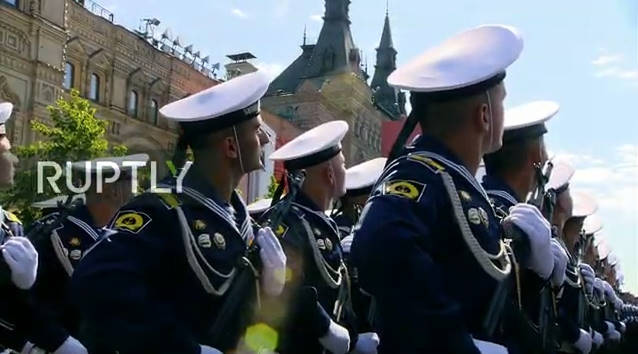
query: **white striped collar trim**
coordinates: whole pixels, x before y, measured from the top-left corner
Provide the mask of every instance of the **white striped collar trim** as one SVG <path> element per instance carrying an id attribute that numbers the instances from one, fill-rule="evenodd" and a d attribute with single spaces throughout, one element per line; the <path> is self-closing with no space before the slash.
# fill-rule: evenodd
<path id="1" fill-rule="evenodd" d="M 341 235 L 340 234 L 338 230 L 338 226 L 333 226 L 331 222 L 330 221 L 334 222 L 334 221 L 330 219 L 329 221 L 329 217 L 324 214 L 323 212 L 318 212 L 307 207 L 296 202 L 292 202 L 293 205 L 305 211 L 316 215 L 321 218 L 322 221 L 330 227 L 337 236 Z"/>
<path id="2" fill-rule="evenodd" d="M 187 187 L 183 187 L 184 194 L 186 194 L 208 208 L 225 221 L 239 234 L 242 239 L 246 240 L 248 235 L 251 230 L 249 223 L 249 218 L 245 215 L 242 223 L 241 230 L 237 227 L 236 223 L 233 218 L 226 209 L 220 206 L 213 200 L 203 195 L 197 191 L 191 188 Z M 244 213 L 248 213 L 247 212 L 244 208 Z"/>
<path id="3" fill-rule="evenodd" d="M 3 319 L 0 319 L 0 326 L 5 328 L 10 331 L 14 331 L 15 329 L 15 325 Z"/>
<path id="4" fill-rule="evenodd" d="M 82 229 L 90 236 L 96 241 L 99 237 L 98 232 L 85 222 L 75 217 L 71 216 L 67 216 L 67 219 Z"/>
<path id="5" fill-rule="evenodd" d="M 457 164 L 442 156 L 438 154 L 428 151 L 419 151 L 412 154 L 419 155 L 424 155 L 434 159 L 459 173 L 463 177 L 482 195 L 489 204 L 489 198 L 486 193 L 484 189 L 476 179 L 467 169 L 465 166 Z"/>
<path id="6" fill-rule="evenodd" d="M 519 203 L 512 195 L 505 191 L 501 190 L 487 190 L 487 194 L 490 195 L 498 196 L 504 199 L 515 205 Z"/>

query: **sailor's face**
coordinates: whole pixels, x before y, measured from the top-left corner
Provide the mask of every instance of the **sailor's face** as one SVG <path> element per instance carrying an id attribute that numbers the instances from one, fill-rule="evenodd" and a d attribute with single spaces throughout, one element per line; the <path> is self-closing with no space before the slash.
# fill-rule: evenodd
<path id="1" fill-rule="evenodd" d="M 547 163 L 548 159 L 548 154 L 546 146 L 544 142 L 544 138 L 542 135 L 539 139 L 540 143 L 540 158 L 538 162 L 539 162 L 541 166 L 543 166 Z"/>
<path id="2" fill-rule="evenodd" d="M 333 196 L 335 198 L 339 198 L 346 194 L 345 178 L 346 174 L 345 162 L 345 158 L 342 152 L 341 152 L 333 158 L 332 163 L 332 167 L 334 175 L 334 190 L 335 192 Z"/>
<path id="3" fill-rule="evenodd" d="M 566 221 L 572 216 L 573 204 L 571 193 L 568 187 L 566 190 L 562 192 L 557 196 L 557 200 L 555 209 L 554 209 L 552 221 L 554 225 L 558 228 L 559 235 L 563 233 L 563 229 Z"/>
<path id="4" fill-rule="evenodd" d="M 504 128 L 504 100 L 507 93 L 503 82 L 488 91 L 488 100 L 490 119 L 492 126 L 491 131 L 490 144 L 486 153 L 491 153 L 497 151 L 502 147 L 502 143 Z"/>
<path id="5" fill-rule="evenodd" d="M 15 167 L 18 161 L 17 157 L 10 152 L 11 144 L 8 138 L 5 134 L 0 134 L 0 187 L 10 187 L 13 183 L 13 179 L 14 175 Z"/>
<path id="6" fill-rule="evenodd" d="M 579 241 L 582 228 L 583 228 L 584 218 L 579 217 L 577 218 L 570 218 L 565 224 L 563 231 L 564 240 L 568 247 L 570 252 L 574 252 L 576 243 Z"/>
<path id="7" fill-rule="evenodd" d="M 240 139 L 242 146 L 241 152 L 242 154 L 242 159 L 246 173 L 256 170 L 264 168 L 265 159 L 263 147 L 268 144 L 270 140 L 263 123 L 261 116 L 258 116 L 241 125 L 241 135 Z"/>

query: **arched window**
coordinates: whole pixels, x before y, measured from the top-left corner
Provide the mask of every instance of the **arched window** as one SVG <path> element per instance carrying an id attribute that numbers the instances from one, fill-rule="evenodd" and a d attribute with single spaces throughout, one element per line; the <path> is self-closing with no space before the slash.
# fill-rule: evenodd
<path id="1" fill-rule="evenodd" d="M 156 125 L 158 124 L 158 103 L 155 99 L 151 99 L 150 106 L 150 117 L 153 124 Z"/>
<path id="2" fill-rule="evenodd" d="M 133 89 L 130 93 L 129 97 L 128 110 L 129 115 L 135 118 L 137 118 L 138 112 L 138 93 L 134 90 Z"/>
<path id="3" fill-rule="evenodd" d="M 97 74 L 93 73 L 91 76 L 90 86 L 89 99 L 96 102 L 99 101 L 100 82 L 100 78 Z"/>
<path id="4" fill-rule="evenodd" d="M 74 87 L 73 86 L 75 73 L 74 65 L 69 62 L 65 62 L 65 73 L 63 85 L 64 89 L 69 90 Z"/>

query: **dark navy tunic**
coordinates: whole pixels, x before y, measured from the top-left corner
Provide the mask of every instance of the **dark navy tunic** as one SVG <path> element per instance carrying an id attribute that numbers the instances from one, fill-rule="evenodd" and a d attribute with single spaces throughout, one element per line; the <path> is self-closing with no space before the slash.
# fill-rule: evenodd
<path id="1" fill-rule="evenodd" d="M 495 210 L 505 215 L 509 214 L 509 209 L 520 202 L 517 198 L 513 189 L 502 179 L 496 176 L 486 175 L 483 178 L 482 184 L 494 206 Z"/>
<path id="2" fill-rule="evenodd" d="M 183 194 L 144 193 L 120 209 L 110 225 L 116 233 L 102 240 L 86 254 L 74 273 L 72 286 L 75 300 L 84 315 L 82 337 L 91 353 L 175 353 L 200 354 L 200 344 L 212 345 L 221 350 L 231 349 L 234 336 L 226 344 L 209 343 L 209 331 L 224 301 L 235 276 L 238 262 L 253 238 L 252 226 L 243 202 L 237 194 L 233 193 L 231 205 L 221 201 L 210 184 L 194 168 L 185 176 Z M 180 222 L 180 207 L 186 220 L 185 225 Z M 169 186 L 174 186 L 173 181 L 168 181 Z"/>
<path id="3" fill-rule="evenodd" d="M 29 291 L 17 288 L 12 282 L 10 278 L 10 270 L 4 259 L 0 258 L 0 285 L 3 301 L 0 302 L 0 347 L 13 349 L 19 352 L 27 342 L 27 335 L 33 314 L 33 303 Z M 24 236 L 23 226 L 19 219 L 12 213 L 0 208 L 0 240 L 3 244 L 9 238 L 13 236 Z"/>
<path id="4" fill-rule="evenodd" d="M 287 284 L 283 299 L 289 299 L 288 314 L 281 327 L 280 335 L 282 336 L 278 352 L 283 353 L 323 353 L 323 348 L 317 340 L 326 334 L 331 319 L 348 329 L 351 337 L 351 348 L 355 341 L 357 333 L 352 320 L 353 316 L 349 309 L 350 303 L 345 304 L 340 316 L 336 316 L 334 309 L 339 296 L 348 292 L 348 281 L 343 261 L 339 232 L 336 223 L 303 193 L 298 193 L 276 234 L 281 238 L 281 242 L 288 259 L 288 265 L 292 273 L 291 281 Z M 264 220 L 268 219 L 283 203 L 279 203 L 265 213 Z M 342 276 L 341 284 L 335 287 L 340 271 Z M 331 284 L 326 275 L 335 282 Z M 327 270 L 322 273 L 321 268 Z"/>
<path id="5" fill-rule="evenodd" d="M 513 281 L 509 300 L 506 304 L 503 315 L 503 320 L 500 333 L 501 341 L 506 345 L 511 354 L 528 353 L 537 353 L 543 351 L 542 339 L 537 328 L 540 303 L 540 293 L 545 291 L 544 296 L 550 296 L 545 287 L 547 282 L 539 277 L 532 271 L 521 267 L 518 275 L 520 279 L 520 289 L 516 289 Z M 488 174 L 483 177 L 483 186 L 488 194 L 498 217 L 502 219 L 509 215 L 509 209 L 520 202 L 512 188 L 500 177 Z M 516 256 L 516 260 L 520 265 L 525 263 L 530 254 L 529 243 L 525 238 L 511 243 L 512 248 Z M 520 308 L 518 302 L 518 292 L 520 292 L 522 311 Z"/>
<path id="6" fill-rule="evenodd" d="M 482 324 L 498 282 L 482 269 L 462 237 L 449 194 L 439 173 L 444 171 L 450 174 L 461 202 L 462 212 L 482 249 L 493 255 L 499 253 L 501 229 L 486 193 L 478 182 L 455 155 L 437 139 L 427 136 L 421 136 L 386 168 L 363 212 L 355 235 L 351 253 L 352 261 L 358 269 L 360 282 L 365 291 L 373 295 L 376 302 L 376 319 L 381 340 L 379 353 L 479 353 L 471 339 L 471 335 L 481 339 L 483 330 Z"/>
<path id="7" fill-rule="evenodd" d="M 39 260 L 37 280 L 34 287 L 34 291 L 38 320 L 34 322 L 32 332 L 29 339 L 38 347 L 51 352 L 57 349 L 66 339 L 70 335 L 76 337 L 78 333 L 79 319 L 74 303 L 70 298 L 69 288 L 72 274 L 85 253 L 90 248 L 98 241 L 104 230 L 96 226 L 88 209 L 84 204 L 73 209 L 70 213 L 50 235 L 34 235 L 32 241 L 38 253 Z M 59 212 L 53 212 L 39 221 L 43 223 L 55 222 L 60 216 Z"/>
<path id="8" fill-rule="evenodd" d="M 337 225 L 341 239 L 351 234 L 353 228 L 357 221 L 358 216 L 354 219 L 343 211 L 340 212 L 333 216 L 332 218 Z"/>

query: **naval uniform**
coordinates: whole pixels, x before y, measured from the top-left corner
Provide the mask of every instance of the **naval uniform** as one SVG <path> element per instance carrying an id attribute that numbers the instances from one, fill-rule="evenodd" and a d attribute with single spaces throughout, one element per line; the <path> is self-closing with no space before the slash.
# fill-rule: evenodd
<path id="1" fill-rule="evenodd" d="M 354 219 L 345 213 L 345 211 L 341 211 L 336 214 L 332 218 L 338 227 L 341 239 L 342 238 L 346 237 L 352 233 L 353 228 L 357 221 L 356 218 Z M 358 218 L 359 211 L 356 212 Z"/>
<path id="2" fill-rule="evenodd" d="M 4 259 L 0 259 L 0 284 L 3 300 L 0 304 L 0 347 L 20 351 L 27 342 L 27 338 L 34 314 L 33 311 L 33 300 L 29 290 L 22 290 L 15 286 L 11 280 L 11 272 Z M 9 238 L 13 236 L 24 236 L 24 230 L 21 222 L 16 215 L 0 208 L 0 242 L 3 244 Z"/>
<path id="3" fill-rule="evenodd" d="M 361 285 L 376 301 L 376 319 L 381 341 L 379 353 L 478 353 L 471 336 L 485 339 L 483 323 L 500 282 L 506 281 L 509 272 L 508 259 L 501 241 L 501 228 L 485 191 L 457 157 L 440 141 L 433 137 L 423 135 L 386 168 L 363 212 L 355 235 L 351 253 L 352 261 L 357 268 Z M 471 238 L 477 243 L 471 252 L 467 242 Z M 492 258 L 500 264 L 491 263 Z"/>
<path id="4" fill-rule="evenodd" d="M 502 325 L 501 335 L 511 354 L 520 353 L 540 353 L 544 350 L 542 344 L 539 329 L 537 328 L 540 303 L 540 294 L 543 288 L 547 285 L 547 281 L 542 279 L 529 269 L 520 269 L 519 273 L 520 281 L 520 288 L 512 289 L 510 301 L 507 302 Z M 500 177 L 488 174 L 484 176 L 482 184 L 486 191 L 498 215 L 501 220 L 507 216 L 511 207 L 519 203 L 515 191 Z M 524 264 L 529 256 L 529 244 L 525 241 L 512 243 L 512 248 L 518 264 Z M 520 291 L 520 307 L 517 298 Z M 512 281 L 512 285 L 517 283 Z"/>
<path id="5" fill-rule="evenodd" d="M 210 345 L 222 351 L 234 348 L 243 330 L 230 323 L 227 328 L 237 328 L 236 333 L 229 333 L 225 343 L 208 343 L 210 329 L 224 301 L 237 270 L 237 264 L 254 238 L 252 225 L 244 204 L 237 193 L 233 193 L 231 204 L 223 202 L 204 176 L 193 168 L 183 180 L 183 193 L 156 194 L 148 192 L 141 195 L 120 209 L 110 226 L 116 233 L 105 238 L 87 253 L 73 275 L 73 291 L 75 300 L 83 312 L 83 332 L 80 338 L 92 353 L 169 353 L 200 354 L 200 344 Z M 162 186 L 174 188 L 175 184 L 172 179 Z"/>
<path id="6" fill-rule="evenodd" d="M 374 307 L 370 295 L 361 290 L 357 269 L 352 264 L 350 257 L 350 253 L 344 250 L 343 256 L 349 272 L 351 283 L 351 290 L 352 306 L 356 319 L 357 328 L 361 332 L 369 332 L 373 331 L 374 313 Z M 356 213 L 356 218 L 354 219 L 342 211 L 332 218 L 338 226 L 342 239 L 351 235 L 358 220 L 360 214 L 360 210 L 357 206 Z"/>
<path id="7" fill-rule="evenodd" d="M 69 335 L 77 336 L 79 324 L 79 313 L 70 297 L 70 290 L 71 278 L 84 253 L 98 241 L 104 230 L 96 226 L 88 209 L 84 204 L 72 210 L 49 235 L 37 235 L 31 240 L 38 252 L 39 262 L 37 279 L 33 289 L 36 302 L 36 308 L 38 319 L 33 325 L 29 340 L 40 348 L 52 352 L 59 348 Z M 53 212 L 39 221 L 45 224 L 57 222 L 60 217 L 59 212 Z"/>
<path id="8" fill-rule="evenodd" d="M 568 251 L 569 260 L 565 274 L 565 283 L 563 287 L 561 296 L 558 302 L 558 323 L 560 327 L 561 352 L 568 353 L 577 352 L 572 349 L 572 344 L 577 342 L 579 338 L 581 328 L 585 330 L 589 327 L 585 323 L 585 309 L 586 303 L 584 289 L 577 261 Z"/>
<path id="9" fill-rule="evenodd" d="M 343 259 L 338 228 L 335 222 L 329 217 L 301 191 L 296 196 L 276 233 L 288 258 L 292 273 L 293 280 L 287 284 L 284 297 L 289 299 L 288 314 L 282 324 L 280 332 L 280 344 L 277 351 L 281 353 L 323 353 L 324 349 L 318 339 L 326 334 L 331 320 L 347 328 L 351 338 L 350 349 L 355 347 L 358 332 L 355 324 L 350 302 L 349 279 Z M 279 203 L 264 214 L 263 220 L 267 220 L 284 203 Z"/>

